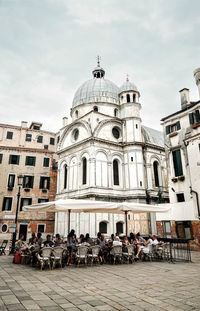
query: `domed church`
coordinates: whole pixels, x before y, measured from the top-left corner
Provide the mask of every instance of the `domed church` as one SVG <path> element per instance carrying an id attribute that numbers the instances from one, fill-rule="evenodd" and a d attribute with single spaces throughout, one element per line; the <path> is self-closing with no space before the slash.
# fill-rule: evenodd
<path id="1" fill-rule="evenodd" d="M 60 132 L 60 139 L 58 147 L 58 172 L 57 199 L 66 198 L 111 201 L 125 201 L 147 203 L 156 203 L 160 194 L 166 201 L 168 197 L 167 186 L 167 177 L 163 136 L 162 132 L 143 126 L 140 114 L 141 107 L 140 100 L 140 93 L 136 85 L 127 78 L 123 85 L 119 87 L 105 78 L 105 72 L 98 59 L 97 66 L 92 73 L 93 77 L 81 85 L 75 93 L 72 105 L 71 114 L 72 122 L 68 125 L 67 118 L 63 118 L 63 126 Z M 122 235 L 125 231 L 125 222 L 124 215 L 84 213 L 71 214 L 71 228 L 75 229 L 77 235 L 89 232 L 91 236 L 95 236 L 99 231 L 107 235 L 118 232 Z M 129 213 L 128 218 L 128 232 L 139 232 L 145 234 L 156 231 L 155 217 L 147 214 L 134 214 Z M 66 236 L 68 231 L 68 215 L 60 212 L 56 217 L 54 230 Z"/>

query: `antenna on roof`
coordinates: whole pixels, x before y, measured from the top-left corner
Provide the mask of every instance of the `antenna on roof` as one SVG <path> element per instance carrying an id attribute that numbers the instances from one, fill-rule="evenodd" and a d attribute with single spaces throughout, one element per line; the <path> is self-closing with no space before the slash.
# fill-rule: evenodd
<path id="1" fill-rule="evenodd" d="M 129 82 L 129 75 L 127 73 L 126 77 L 126 81 Z"/>

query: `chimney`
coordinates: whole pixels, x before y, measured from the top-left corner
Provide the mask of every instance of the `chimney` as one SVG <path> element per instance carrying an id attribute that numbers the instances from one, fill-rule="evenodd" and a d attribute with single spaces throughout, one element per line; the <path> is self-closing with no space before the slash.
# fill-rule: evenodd
<path id="1" fill-rule="evenodd" d="M 27 126 L 28 122 L 26 121 L 21 121 L 21 127 L 23 128 L 27 128 Z"/>
<path id="2" fill-rule="evenodd" d="M 200 68 L 198 68 L 194 71 L 194 75 L 196 82 L 197 88 L 198 86 L 199 95 L 200 97 Z"/>
<path id="3" fill-rule="evenodd" d="M 189 93 L 189 89 L 185 88 L 183 88 L 183 89 L 178 92 L 180 92 L 181 102 L 181 108 L 183 109 L 187 107 L 190 103 Z"/>
<path id="4" fill-rule="evenodd" d="M 67 117 L 63 117 L 63 127 L 65 127 L 68 123 L 68 118 Z"/>

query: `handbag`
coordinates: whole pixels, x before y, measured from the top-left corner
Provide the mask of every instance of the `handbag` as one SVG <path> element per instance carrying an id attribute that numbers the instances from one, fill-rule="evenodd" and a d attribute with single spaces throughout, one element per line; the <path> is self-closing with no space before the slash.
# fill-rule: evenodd
<path id="1" fill-rule="evenodd" d="M 20 264 L 21 262 L 21 255 L 19 251 L 16 251 L 14 255 L 13 262 L 13 263 L 17 264 Z"/>

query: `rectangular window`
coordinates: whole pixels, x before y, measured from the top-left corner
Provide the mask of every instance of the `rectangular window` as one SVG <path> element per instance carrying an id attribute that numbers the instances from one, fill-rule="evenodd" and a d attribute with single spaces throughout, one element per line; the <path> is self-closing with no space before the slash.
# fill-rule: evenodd
<path id="1" fill-rule="evenodd" d="M 32 134 L 26 134 L 26 141 L 27 141 L 31 142 L 32 138 Z"/>
<path id="2" fill-rule="evenodd" d="M 33 127 L 34 130 L 40 130 L 40 127 L 35 125 Z"/>
<path id="3" fill-rule="evenodd" d="M 12 198 L 10 197 L 4 197 L 3 202 L 2 211 L 11 211 L 12 209 Z"/>
<path id="4" fill-rule="evenodd" d="M 57 142 L 58 144 L 60 140 L 60 136 L 58 136 L 57 138 Z"/>
<path id="5" fill-rule="evenodd" d="M 44 233 L 45 231 L 45 225 L 43 224 L 38 224 L 37 227 L 37 232 Z"/>
<path id="6" fill-rule="evenodd" d="M 163 221 L 163 225 L 164 235 L 165 238 L 171 238 L 171 226 L 170 221 Z"/>
<path id="7" fill-rule="evenodd" d="M 27 156 L 26 155 L 26 160 L 25 165 L 30 166 L 35 166 L 36 158 L 37 157 Z"/>
<path id="8" fill-rule="evenodd" d="M 55 139 L 51 137 L 50 138 L 50 144 L 53 145 L 55 144 Z"/>
<path id="9" fill-rule="evenodd" d="M 37 143 L 42 143 L 43 141 L 43 136 L 39 135 L 37 138 Z"/>
<path id="10" fill-rule="evenodd" d="M 49 167 L 50 159 L 51 158 L 46 158 L 46 156 L 43 160 L 43 167 Z"/>
<path id="11" fill-rule="evenodd" d="M 47 198 L 39 198 L 38 201 L 38 203 L 44 203 L 49 202 L 49 199 Z"/>
<path id="12" fill-rule="evenodd" d="M 34 176 L 25 175 L 23 179 L 23 188 L 33 188 L 34 180 Z"/>
<path id="13" fill-rule="evenodd" d="M 174 172 L 176 177 L 179 176 L 183 175 L 182 163 L 181 158 L 181 154 L 180 149 L 173 151 L 172 154 L 173 158 Z"/>
<path id="14" fill-rule="evenodd" d="M 8 139 L 12 139 L 13 137 L 13 132 L 7 131 L 7 135 L 6 138 Z"/>
<path id="15" fill-rule="evenodd" d="M 166 134 L 168 135 L 170 133 L 175 132 L 181 129 L 180 122 L 181 121 L 177 121 L 177 122 L 171 125 L 166 126 Z"/>
<path id="16" fill-rule="evenodd" d="M 191 239 L 193 236 L 192 228 L 191 226 L 191 222 L 189 221 L 177 221 L 179 222 L 175 222 L 176 226 L 176 233 L 178 238 L 189 239 Z"/>
<path id="17" fill-rule="evenodd" d="M 199 123 L 200 121 L 200 114 L 199 110 L 197 110 L 194 112 L 189 114 L 189 121 L 191 125 L 196 124 L 194 123 Z"/>
<path id="18" fill-rule="evenodd" d="M 131 157 L 131 162 L 133 162 L 133 157 Z"/>
<path id="19" fill-rule="evenodd" d="M 48 150 L 48 145 L 44 145 L 44 149 Z"/>
<path id="20" fill-rule="evenodd" d="M 20 157 L 19 155 L 10 155 L 9 158 L 9 164 L 12 164 L 19 165 L 19 161 Z"/>
<path id="21" fill-rule="evenodd" d="M 177 198 L 177 202 L 184 202 L 185 201 L 184 194 L 185 193 L 180 193 L 176 194 Z"/>
<path id="22" fill-rule="evenodd" d="M 49 189 L 50 185 L 50 177 L 45 177 L 41 176 L 40 179 L 40 189 Z"/>
<path id="23" fill-rule="evenodd" d="M 13 174 L 9 174 L 8 179 L 8 188 L 13 188 L 14 187 L 15 179 L 15 175 Z"/>
<path id="24" fill-rule="evenodd" d="M 0 154 L 0 165 L 2 163 L 3 155 L 4 154 Z"/>
<path id="25" fill-rule="evenodd" d="M 20 211 L 24 210 L 23 209 L 22 210 L 23 206 L 27 206 L 32 204 L 32 198 L 21 198 Z"/>

